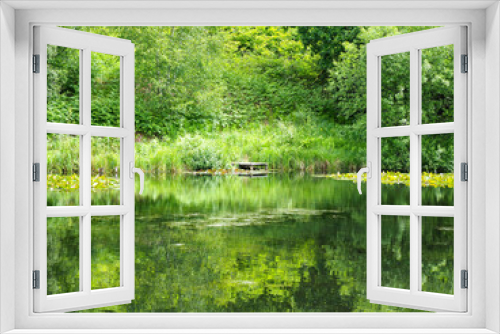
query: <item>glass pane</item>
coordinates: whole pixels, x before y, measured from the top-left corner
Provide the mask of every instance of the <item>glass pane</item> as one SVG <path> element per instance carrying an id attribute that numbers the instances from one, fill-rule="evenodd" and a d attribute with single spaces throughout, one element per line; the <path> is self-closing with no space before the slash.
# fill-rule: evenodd
<path id="1" fill-rule="evenodd" d="M 91 205 L 120 205 L 120 138 L 98 137 L 92 137 L 91 143 L 92 147 L 92 185 Z"/>
<path id="2" fill-rule="evenodd" d="M 47 218 L 47 294 L 50 295 L 80 291 L 79 280 L 79 259 L 80 245 L 79 241 L 80 221 L 80 217 L 67 217 L 59 218 Z"/>
<path id="3" fill-rule="evenodd" d="M 381 256 L 381 271 L 382 275 L 381 286 L 388 287 L 406 289 L 410 289 L 410 217 L 406 216 L 382 216 Z"/>
<path id="4" fill-rule="evenodd" d="M 394 137 L 390 138 L 381 138 L 381 183 L 381 201 L 382 205 L 410 205 L 410 181 L 409 177 L 410 161 L 410 141 L 409 137 Z"/>
<path id="5" fill-rule="evenodd" d="M 91 117 L 91 125 L 120 127 L 120 57 L 96 52 L 92 52 L 91 75 L 91 94 L 92 98 Z"/>
<path id="6" fill-rule="evenodd" d="M 47 134 L 47 206 L 70 206 L 79 205 L 79 175 L 80 151 L 79 144 L 80 140 L 79 136 L 62 134 Z"/>
<path id="7" fill-rule="evenodd" d="M 382 127 L 410 125 L 410 52 L 401 53 L 383 56 L 381 58 L 381 117 Z"/>
<path id="8" fill-rule="evenodd" d="M 79 114 L 80 56 L 80 50 L 60 46 L 48 45 L 47 48 L 47 122 L 74 124 L 79 124 L 80 120 Z"/>
<path id="9" fill-rule="evenodd" d="M 92 280 L 91 287 L 93 290 L 120 286 L 120 224 L 121 216 L 94 216 L 91 220 L 91 266 Z"/>
<path id="10" fill-rule="evenodd" d="M 449 217 L 422 217 L 422 291 L 450 294 L 454 293 L 453 285 L 454 279 L 454 219 Z"/>
<path id="11" fill-rule="evenodd" d="M 421 137 L 422 157 L 422 205 L 429 205 L 450 206 L 454 206 L 454 134 L 440 134 L 438 135 L 427 135 Z"/>
<path id="12" fill-rule="evenodd" d="M 421 50 L 422 72 L 422 124 L 432 123 L 453 122 L 454 118 L 454 50 L 453 45 L 444 46 L 426 49 Z"/>

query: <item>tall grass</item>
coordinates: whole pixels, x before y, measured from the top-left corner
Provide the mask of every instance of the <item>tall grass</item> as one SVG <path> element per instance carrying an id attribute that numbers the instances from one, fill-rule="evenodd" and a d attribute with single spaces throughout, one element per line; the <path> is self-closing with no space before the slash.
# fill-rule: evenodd
<path id="1" fill-rule="evenodd" d="M 293 170 L 332 170 L 336 160 L 334 148 L 334 137 L 320 130 L 315 133 L 312 129 L 278 122 L 275 126 L 260 126 L 247 129 L 229 130 L 216 133 L 200 134 L 190 134 L 173 139 L 155 139 L 141 143 L 136 143 L 136 164 L 147 171 L 168 171 L 191 170 L 214 168 L 231 168 L 231 162 L 240 161 L 249 161 L 268 162 L 270 168 L 286 171 Z"/>
<path id="2" fill-rule="evenodd" d="M 270 124 L 249 124 L 244 128 L 228 129 L 203 133 L 190 133 L 171 138 L 138 138 L 135 147 L 136 166 L 147 172 L 156 173 L 168 173 L 215 168 L 231 168 L 231 163 L 237 161 L 265 162 L 269 164 L 269 168 L 280 171 L 330 172 L 345 171 L 346 166 L 360 165 L 365 157 L 364 139 L 352 142 L 353 147 L 361 146 L 354 156 L 346 156 L 347 145 L 338 135 L 339 129 L 329 122 L 306 119 L 290 121 L 277 121 Z M 48 157 L 49 171 L 75 171 L 75 162 L 71 161 L 72 155 L 62 156 L 58 153 L 63 149 L 78 152 L 78 140 L 53 139 L 49 137 L 49 148 Z M 116 168 L 119 159 L 117 148 L 109 143 L 92 142 L 92 170 L 107 173 L 109 168 Z M 336 142 L 342 143 L 341 149 L 336 150 Z"/>

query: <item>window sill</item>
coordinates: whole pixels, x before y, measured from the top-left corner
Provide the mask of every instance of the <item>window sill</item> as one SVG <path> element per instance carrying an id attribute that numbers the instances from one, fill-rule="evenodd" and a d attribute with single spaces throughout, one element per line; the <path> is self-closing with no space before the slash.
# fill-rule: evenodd
<path id="1" fill-rule="evenodd" d="M 105 330 L 95 329 L 91 330 L 77 329 L 56 329 L 52 330 L 48 329 L 19 329 L 6 332 L 3 334 L 234 334 L 283 334 L 287 333 L 294 334 L 359 334 L 380 334 L 378 333 L 388 334 L 479 334 L 496 333 L 486 329 L 238 329 L 208 329 L 204 330 L 200 329 L 155 329 L 143 330 L 135 329 L 125 330 L 121 329 L 111 330 Z"/>

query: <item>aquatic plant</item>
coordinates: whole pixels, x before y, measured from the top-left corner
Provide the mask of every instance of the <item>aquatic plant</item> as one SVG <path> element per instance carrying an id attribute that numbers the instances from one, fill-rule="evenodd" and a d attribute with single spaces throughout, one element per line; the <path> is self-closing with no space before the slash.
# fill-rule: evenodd
<path id="1" fill-rule="evenodd" d="M 447 188 L 454 188 L 454 173 L 432 173 L 422 172 L 422 187 Z M 382 184 L 403 184 L 410 187 L 410 177 L 409 173 L 392 172 L 388 171 L 381 172 L 381 180 Z M 336 174 L 325 175 L 325 177 L 329 177 L 338 180 L 346 180 L 350 181 L 357 182 L 357 173 L 334 173 Z M 365 173 L 362 178 L 362 182 L 366 182 L 367 178 Z"/>
<path id="2" fill-rule="evenodd" d="M 76 174 L 69 175 L 65 175 L 49 174 L 47 177 L 47 188 L 51 191 L 72 191 L 76 190 L 80 188 L 79 176 Z M 95 176 L 91 178 L 91 190 L 108 189 L 120 189 L 120 182 L 118 178 L 113 178 L 103 175 L 101 176 Z"/>

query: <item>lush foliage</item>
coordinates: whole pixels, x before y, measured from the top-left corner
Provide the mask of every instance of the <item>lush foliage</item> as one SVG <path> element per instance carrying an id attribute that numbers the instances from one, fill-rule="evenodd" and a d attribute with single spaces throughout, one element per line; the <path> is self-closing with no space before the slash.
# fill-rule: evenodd
<path id="1" fill-rule="evenodd" d="M 332 116 L 336 123 L 345 125 L 355 133 L 349 134 L 364 144 L 366 139 L 366 44 L 375 39 L 423 30 L 431 27 L 362 27 L 359 34 L 354 42 L 344 41 L 345 51 L 336 60 L 331 71 L 329 89 L 336 108 Z M 449 46 L 422 50 L 422 123 L 437 123 L 453 121 L 453 48 Z M 382 126 L 400 126 L 409 124 L 410 96 L 409 53 L 382 56 L 382 74 L 381 78 L 382 90 Z M 453 136 L 427 136 L 426 145 L 422 145 L 422 153 L 423 169 L 429 172 L 453 172 Z M 409 149 L 409 138 L 398 138 L 392 141 L 388 140 L 382 140 L 382 152 L 392 150 L 392 154 L 388 155 L 386 160 L 382 161 L 384 170 L 403 171 L 409 171 L 409 160 L 407 156 Z"/>
<path id="2" fill-rule="evenodd" d="M 341 172 L 354 171 L 366 162 L 366 44 L 373 39 L 421 30 L 429 27 L 72 27 L 79 30 L 128 39 L 136 45 L 135 84 L 136 166 L 150 173 L 229 168 L 234 161 L 264 161 L 275 171 Z M 136 299 L 130 304 L 90 311 L 169 312 L 308 312 L 402 311 L 393 307 L 371 304 L 366 298 L 366 196 L 359 196 L 352 182 L 339 182 L 334 179 L 354 179 L 354 174 L 336 174 L 318 179 L 276 172 L 265 178 L 242 178 L 234 176 L 187 177 L 163 175 L 156 179 L 147 176 L 144 195 L 136 197 Z M 79 52 L 51 45 L 48 50 L 48 78 L 47 121 L 79 124 Z M 48 294 L 79 291 L 79 220 L 71 218 L 48 219 Z M 453 55 L 451 47 L 422 50 L 422 121 L 426 123 L 453 122 Z M 453 220 L 425 216 L 422 231 L 422 290 L 432 292 L 453 293 Z M 75 135 L 47 135 L 48 205 L 79 205 L 80 138 Z M 422 205 L 453 206 L 453 134 L 422 137 Z M 119 61 L 112 55 L 92 54 L 92 125 L 118 126 L 119 122 Z M 408 125 L 409 119 L 409 66 L 407 54 L 383 56 L 382 63 L 382 126 Z M 113 217 L 92 217 L 92 287 L 96 289 L 119 285 L 119 222 Z M 381 249 L 384 287 L 409 287 L 409 217 L 383 217 Z M 115 138 L 92 138 L 92 205 L 119 204 L 120 141 Z M 409 138 L 383 138 L 382 143 L 382 204 L 409 205 Z"/>
<path id="3" fill-rule="evenodd" d="M 233 161 L 266 161 L 271 169 L 281 171 L 300 170 L 314 172 L 336 171 L 341 167 L 336 164 L 346 163 L 334 148 L 334 139 L 330 134 L 336 130 L 331 123 L 317 121 L 307 118 L 301 120 L 302 126 L 291 122 L 276 122 L 274 127 L 259 125 L 249 126 L 245 129 L 229 129 L 219 132 L 202 134 L 188 134 L 174 138 L 169 137 L 148 139 L 135 144 L 136 158 L 136 166 L 147 172 L 176 172 L 214 168 L 230 168 Z M 57 137 L 51 135 L 48 139 L 48 170 L 53 174 L 65 175 L 69 172 L 78 173 L 78 163 L 79 141 L 69 136 Z M 92 175 L 97 176 L 100 172 L 107 175 L 113 174 L 119 167 L 119 150 L 113 149 L 115 147 L 101 139 L 92 144 Z"/>
<path id="4" fill-rule="evenodd" d="M 430 27 L 73 27 L 75 29 L 132 40 L 136 47 L 136 129 L 140 140 L 147 142 L 154 137 L 153 143 L 182 141 L 188 145 L 189 157 L 178 159 L 173 157 L 161 162 L 166 166 L 201 168 L 222 166 L 228 156 L 239 160 L 257 155 L 266 157 L 271 154 L 253 152 L 238 156 L 221 153 L 221 145 L 213 146 L 197 143 L 239 132 L 272 133 L 282 126 L 299 128 L 306 120 L 318 129 L 309 133 L 311 142 L 327 141 L 329 150 L 335 146 L 335 152 L 324 151 L 326 155 L 316 155 L 314 164 L 301 158 L 301 154 L 309 155 L 307 145 L 297 146 L 291 156 L 295 167 L 328 162 L 329 166 L 337 166 L 339 171 L 352 171 L 364 164 L 366 135 L 366 44 L 371 40 L 426 29 Z M 424 123 L 432 123 L 453 121 L 453 51 L 449 46 L 422 50 L 422 119 Z M 60 47 L 49 47 L 48 120 L 58 122 L 79 123 L 78 112 L 79 95 L 78 52 Z M 407 54 L 383 56 L 382 85 L 383 125 L 404 125 L 409 123 L 409 58 Z M 92 123 L 100 125 L 118 125 L 118 84 L 119 65 L 115 56 L 92 54 Z M 433 149 L 424 146 L 423 161 L 427 172 L 452 172 L 452 167 L 448 162 L 452 156 L 453 138 L 444 141 L 436 139 L 430 143 Z M 388 168 L 403 172 L 409 163 L 396 154 L 386 164 Z M 435 147 L 442 151 L 443 161 L 435 159 Z M 405 145 L 404 140 L 397 142 L 397 150 L 404 153 Z M 253 149 L 268 151 L 265 140 L 260 144 Z M 321 128 L 330 130 L 327 135 L 322 134 Z M 280 168 L 289 168 L 285 163 Z"/>
<path id="5" fill-rule="evenodd" d="M 334 61 L 337 61 L 339 56 L 346 51 L 344 42 L 348 42 L 355 43 L 360 42 L 357 38 L 360 31 L 360 27 L 352 26 L 347 27 L 337 26 L 299 26 L 297 28 L 298 36 L 306 48 L 310 48 L 313 53 L 319 55 L 318 65 L 321 70 L 319 77 L 322 82 L 325 82 L 328 78 L 328 71 L 332 69 L 334 65 Z"/>

